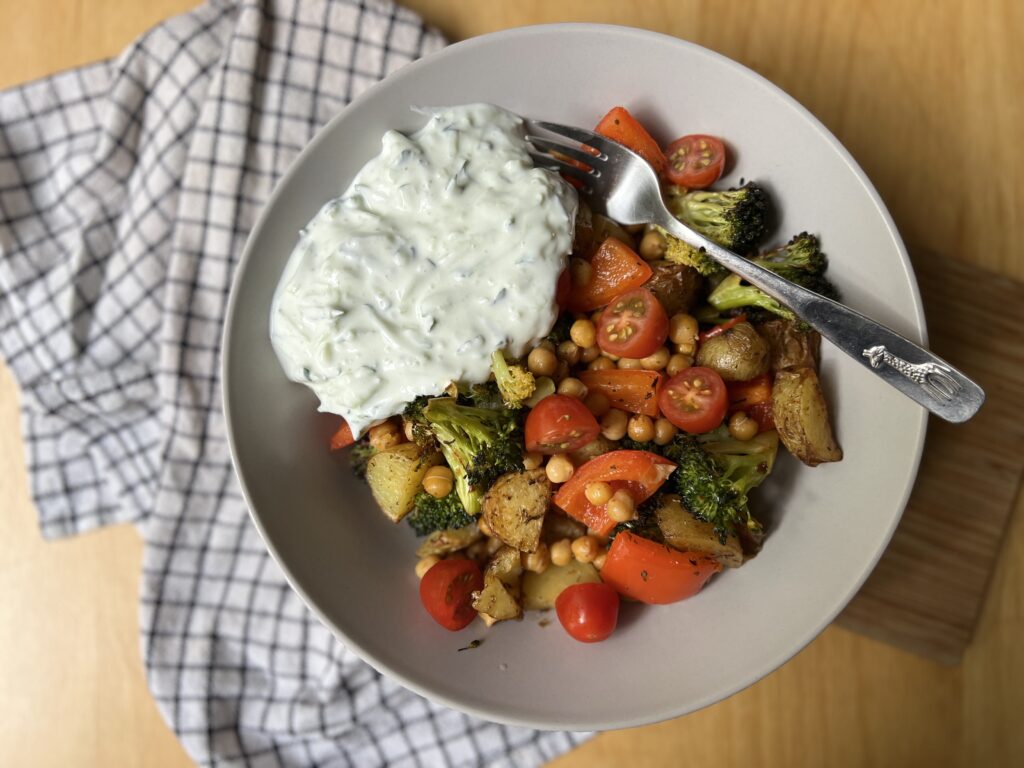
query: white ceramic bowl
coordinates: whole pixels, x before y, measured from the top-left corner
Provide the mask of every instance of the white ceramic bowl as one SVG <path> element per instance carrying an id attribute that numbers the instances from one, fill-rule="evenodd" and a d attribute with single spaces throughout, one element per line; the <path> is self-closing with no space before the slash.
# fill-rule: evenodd
<path id="1" fill-rule="evenodd" d="M 890 539 L 912 486 L 924 437 L 925 411 L 825 344 L 822 367 L 845 460 L 811 470 L 786 457 L 758 495 L 758 509 L 771 508 L 771 533 L 761 554 L 739 570 L 724 573 L 693 599 L 665 607 L 624 606 L 618 631 L 606 642 L 589 646 L 572 641 L 555 620 L 541 624 L 539 615 L 485 629 L 479 621 L 457 634 L 438 627 L 420 606 L 414 564 L 415 538 L 406 525 L 394 526 L 378 511 L 366 487 L 325 446 L 336 419 L 317 413 L 317 401 L 305 387 L 287 381 L 272 352 L 267 330 L 272 294 L 301 227 L 375 154 L 384 130 L 419 126 L 409 106 L 491 102 L 529 116 L 591 127 L 612 105 L 626 104 L 662 142 L 694 131 L 724 136 L 736 157 L 725 184 L 744 178 L 765 182 L 780 210 L 775 242 L 805 229 L 819 233 L 831 261 L 831 274 L 849 304 L 917 340 L 924 340 L 924 320 L 913 274 L 900 238 L 874 188 L 839 142 L 795 100 L 753 72 L 717 54 L 671 37 L 627 28 L 592 25 L 557 25 L 516 29 L 466 41 L 406 67 L 357 99 L 318 134 L 281 181 L 249 239 L 235 281 L 226 329 L 223 362 L 224 399 L 234 462 L 256 524 L 295 589 L 338 637 L 374 667 L 428 698 L 491 720 L 550 729 L 608 729 L 650 723 L 686 713 L 720 700 L 776 669 L 819 633 L 854 595 Z M 473 651 L 457 652 L 477 637 L 485 641 Z"/>

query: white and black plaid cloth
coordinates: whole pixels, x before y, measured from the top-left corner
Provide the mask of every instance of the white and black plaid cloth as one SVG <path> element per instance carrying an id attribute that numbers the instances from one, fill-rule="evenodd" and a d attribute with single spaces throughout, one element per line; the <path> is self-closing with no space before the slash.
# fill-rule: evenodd
<path id="1" fill-rule="evenodd" d="M 579 744 L 587 734 L 546 733 L 489 724 L 431 704 L 372 670 L 338 642 L 304 607 L 267 554 L 248 516 L 230 465 L 219 398 L 219 340 L 232 273 L 248 233 L 275 182 L 318 128 L 368 85 L 445 42 L 414 15 L 381 0 L 211 2 L 151 30 L 119 57 L 0 93 L 0 351 L 20 382 L 31 485 L 45 536 L 59 537 L 114 523 L 135 522 L 146 540 L 141 602 L 142 641 L 150 685 L 161 710 L 195 760 L 210 764 L 370 766 L 537 765 Z"/>

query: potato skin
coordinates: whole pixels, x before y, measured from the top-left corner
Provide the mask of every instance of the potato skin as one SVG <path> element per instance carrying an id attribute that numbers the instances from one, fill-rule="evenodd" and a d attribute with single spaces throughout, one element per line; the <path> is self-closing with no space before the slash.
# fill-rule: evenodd
<path id="1" fill-rule="evenodd" d="M 710 555 L 727 567 L 740 567 L 744 561 L 744 555 L 740 542 L 735 534 L 730 534 L 723 544 L 711 523 L 698 519 L 683 506 L 679 497 L 674 495 L 666 495 L 655 512 L 658 525 L 668 545 L 678 550 L 700 552 Z"/>
<path id="2" fill-rule="evenodd" d="M 816 466 L 821 463 L 840 461 L 844 455 L 834 437 L 830 422 L 828 407 L 815 370 L 809 366 L 792 370 L 779 372 L 775 378 L 772 391 L 772 406 L 775 424 L 781 440 L 789 451 L 807 465 Z"/>
<path id="3" fill-rule="evenodd" d="M 739 381 L 747 381 L 768 372 L 769 366 L 769 350 L 767 342 L 761 337 L 750 323 L 740 322 L 703 342 L 699 347 L 696 360 L 697 365 L 714 369 L 726 382 Z"/>
<path id="4" fill-rule="evenodd" d="M 658 260 L 649 263 L 654 273 L 644 286 L 652 292 L 663 306 L 669 316 L 679 313 L 688 313 L 698 301 L 703 290 L 704 279 L 694 268 L 664 260 Z"/>
<path id="5" fill-rule="evenodd" d="M 474 593 L 473 608 L 479 612 L 482 619 L 489 625 L 497 621 L 513 619 L 522 616 L 522 607 L 520 603 L 522 570 L 520 552 L 513 547 L 504 546 L 493 555 L 484 572 L 484 587 L 481 591 Z"/>
<path id="6" fill-rule="evenodd" d="M 502 475 L 487 492 L 483 501 L 482 518 L 495 537 L 507 545 L 521 551 L 534 552 L 538 546 L 544 519 L 550 503 L 551 484 L 542 468 Z"/>
<path id="7" fill-rule="evenodd" d="M 795 322 L 779 318 L 760 324 L 757 329 L 767 342 L 770 350 L 770 367 L 774 372 L 806 367 L 817 369 L 819 360 L 820 336 L 816 331 L 810 330 L 805 331 L 799 330 Z"/>
<path id="8" fill-rule="evenodd" d="M 423 455 L 419 446 L 414 443 L 402 443 L 391 448 L 377 452 L 369 459 L 366 472 L 366 480 L 377 503 L 389 518 L 397 523 L 412 510 L 415 496 L 419 490 L 426 471 L 442 461 L 441 454 L 434 452 Z"/>

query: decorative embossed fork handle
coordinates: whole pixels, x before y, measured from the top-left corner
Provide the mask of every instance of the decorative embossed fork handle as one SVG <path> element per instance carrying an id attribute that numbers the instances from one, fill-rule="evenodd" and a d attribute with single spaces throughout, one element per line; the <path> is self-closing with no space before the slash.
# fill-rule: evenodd
<path id="1" fill-rule="evenodd" d="M 714 243 L 677 220 L 667 209 L 662 198 L 659 182 L 651 166 L 636 153 L 591 131 L 542 121 L 526 120 L 527 138 L 537 151 L 531 154 L 538 165 L 560 172 L 580 182 L 579 191 L 593 209 L 624 225 L 657 224 L 692 246 L 703 249 L 720 264 L 786 305 L 821 335 L 898 390 L 943 419 L 960 423 L 974 416 L 986 397 L 979 385 L 951 365 L 896 332 L 839 303 L 797 285 Z"/>

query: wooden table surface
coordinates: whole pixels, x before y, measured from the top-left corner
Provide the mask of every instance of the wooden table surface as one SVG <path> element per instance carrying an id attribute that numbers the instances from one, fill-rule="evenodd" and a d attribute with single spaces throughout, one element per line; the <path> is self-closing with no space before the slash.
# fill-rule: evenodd
<path id="1" fill-rule="evenodd" d="M 748 65 L 786 89 L 821 119 L 851 151 L 880 190 L 908 244 L 938 251 L 1024 280 L 1024 155 L 1019 148 L 1024 122 L 1024 3 L 1015 1 L 785 0 L 780 2 L 572 0 L 408 0 L 453 40 L 530 22 L 601 21 L 652 28 L 705 45 Z M 975 640 L 960 667 L 946 668 L 832 626 L 782 669 L 725 702 L 679 720 L 639 729 L 604 734 L 553 764 L 559 768 L 623 765 L 677 766 L 689 758 L 704 766 L 1024 766 L 1024 642 L 1024 505 L 1020 497 Z M 64 541 L 44 542 L 38 534 L 28 490 L 18 425 L 16 385 L 0 365 L 0 739 L 0 764 L 14 766 L 187 766 L 191 762 L 161 718 L 145 685 L 139 651 L 136 604 L 142 545 L 133 528 L 119 527 Z M 113 54 L 152 23 L 194 5 L 194 0 L 0 0 L 0 87 Z M 659 73 L 670 98 L 672 82 L 686 72 Z"/>

